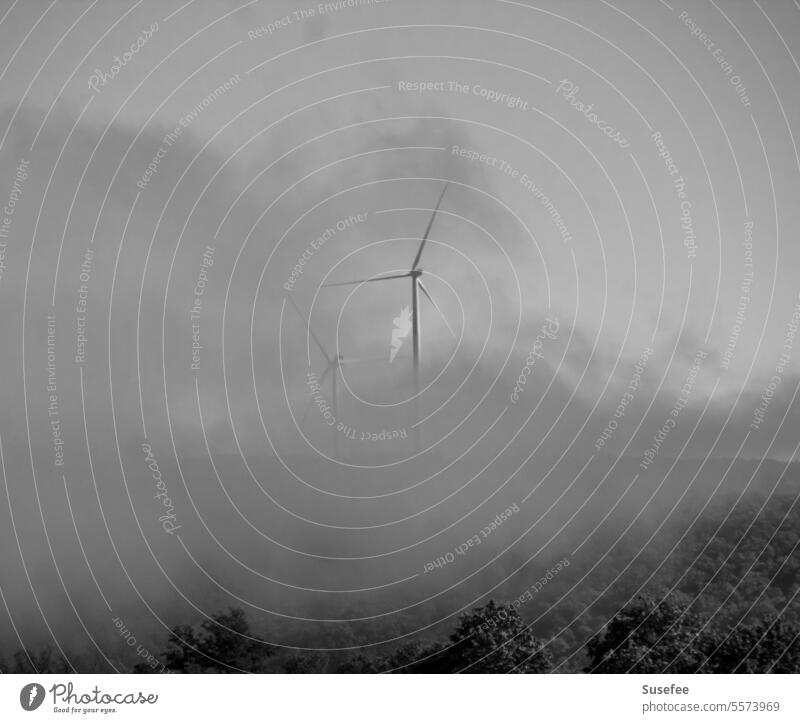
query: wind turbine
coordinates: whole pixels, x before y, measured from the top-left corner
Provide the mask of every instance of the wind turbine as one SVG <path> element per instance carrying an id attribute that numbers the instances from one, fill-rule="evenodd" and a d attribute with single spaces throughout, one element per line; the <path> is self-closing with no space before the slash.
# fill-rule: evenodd
<path id="1" fill-rule="evenodd" d="M 346 362 L 343 354 L 330 355 L 326 349 L 312 329 L 309 320 L 294 301 L 291 296 L 287 296 L 289 301 L 306 326 L 308 332 L 320 350 L 326 362 L 326 367 L 319 379 L 320 388 L 322 386 L 326 377 L 331 374 L 331 402 L 333 417 L 338 423 L 338 399 L 337 374 L 341 374 L 341 366 Z M 338 430 L 334 429 L 334 449 L 335 457 L 339 459 L 339 437 Z M 314 401 L 313 397 L 308 403 L 301 418 L 301 425 L 303 424 Z M 349 359 L 348 363 L 356 362 L 360 363 L 364 362 L 379 361 L 379 359 Z"/>
<path id="2" fill-rule="evenodd" d="M 441 317 L 451 335 L 455 338 L 455 333 L 449 324 L 445 316 L 421 280 L 423 273 L 420 263 L 424 248 L 439 208 L 449 184 L 446 183 L 437 202 L 409 271 L 399 274 L 376 276 L 363 279 L 324 284 L 329 287 L 339 286 L 358 285 L 365 283 L 410 278 L 411 282 L 412 312 L 412 337 L 415 401 L 416 416 L 419 423 L 420 364 L 421 350 L 421 338 L 419 292 L 422 291 Z M 419 449 L 419 428 L 415 425 L 415 444 Z"/>

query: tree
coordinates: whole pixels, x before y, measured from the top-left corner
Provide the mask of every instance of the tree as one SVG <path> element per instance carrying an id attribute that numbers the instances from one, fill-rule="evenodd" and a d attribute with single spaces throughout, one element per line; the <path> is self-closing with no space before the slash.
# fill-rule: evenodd
<path id="1" fill-rule="evenodd" d="M 440 643 L 425 644 L 419 641 L 411 641 L 399 647 L 391 654 L 379 660 L 377 664 L 378 670 L 382 672 L 409 674 L 443 673 L 450 672 L 447 668 L 447 662 L 442 659 L 440 654 L 444 646 Z"/>
<path id="2" fill-rule="evenodd" d="M 163 655 L 165 668 L 171 672 L 186 673 L 229 673 L 242 671 L 263 672 L 267 661 L 275 652 L 273 646 L 254 640 L 244 613 L 241 609 L 230 608 L 227 612 L 219 613 L 197 625 L 178 625 L 173 628 Z"/>
<path id="3" fill-rule="evenodd" d="M 378 671 L 421 674 L 428 673 L 539 673 L 548 671 L 551 666 L 551 656 L 526 625 L 514 607 L 508 604 L 499 605 L 492 600 L 486 606 L 474 608 L 460 617 L 458 624 L 449 637 L 450 644 L 434 643 L 430 644 L 414 641 L 401 646 L 390 655 L 375 662 Z M 362 660 L 361 667 L 367 667 Z"/>
<path id="4" fill-rule="evenodd" d="M 783 622 L 780 618 L 766 617 L 750 625 L 737 627 L 728 634 L 716 633 L 711 640 L 709 660 L 705 668 L 708 672 L 719 673 L 800 673 L 800 628 L 793 624 Z"/>
<path id="5" fill-rule="evenodd" d="M 595 673 L 695 673 L 706 660 L 707 637 L 699 634 L 703 619 L 687 610 L 686 604 L 678 596 L 670 595 L 663 599 L 644 595 L 639 597 L 616 614 L 602 632 L 592 638 L 587 645 L 589 662 L 584 671 Z"/>
<path id="6" fill-rule="evenodd" d="M 334 672 L 338 674 L 372 674 L 381 672 L 379 660 L 360 654 L 358 654 L 348 659 L 336 668 Z"/>
<path id="7" fill-rule="evenodd" d="M 317 654 L 303 654 L 290 657 L 283 663 L 283 672 L 290 674 L 316 674 L 325 672 L 326 662 L 324 658 Z"/>
<path id="8" fill-rule="evenodd" d="M 548 671 L 552 664 L 550 652 L 544 649 L 544 645 L 524 622 L 515 607 L 509 604 L 498 604 L 492 599 L 485 607 L 477 607 L 461 616 L 458 625 L 450 636 L 451 645 L 441 656 L 446 669 L 438 672 L 499 673 L 543 673 Z"/>
<path id="9" fill-rule="evenodd" d="M 49 645 L 37 651 L 26 649 L 15 652 L 10 665 L 0 662 L 0 672 L 16 674 L 53 673 L 65 674 L 74 672 L 71 666 L 61 653 L 56 651 Z"/>
<path id="10" fill-rule="evenodd" d="M 336 672 L 355 673 L 383 672 L 420 674 L 467 673 L 542 673 L 551 669 L 551 655 L 543 646 L 543 642 L 536 638 L 511 604 L 499 605 L 492 600 L 485 606 L 476 608 L 460 617 L 457 625 L 449 637 L 450 645 L 437 642 L 429 643 L 414 641 L 402 645 L 386 656 L 376 659 L 357 656 L 340 667 Z"/>

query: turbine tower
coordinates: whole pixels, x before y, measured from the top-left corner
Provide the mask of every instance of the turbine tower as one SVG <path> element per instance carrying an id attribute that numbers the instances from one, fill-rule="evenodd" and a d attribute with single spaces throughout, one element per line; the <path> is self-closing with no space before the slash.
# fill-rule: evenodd
<path id="1" fill-rule="evenodd" d="M 451 335 L 456 336 L 443 313 L 421 280 L 423 273 L 420 263 L 426 242 L 443 198 L 449 184 L 446 183 L 437 202 L 409 271 L 405 273 L 370 277 L 370 278 L 325 284 L 329 287 L 355 285 L 371 282 L 410 278 L 411 282 L 412 310 L 412 338 L 415 405 L 417 424 L 414 428 L 414 437 L 417 450 L 420 446 L 419 419 L 420 368 L 421 346 L 421 337 L 419 291 L 425 295 L 441 317 Z"/>
<path id="2" fill-rule="evenodd" d="M 331 380 L 331 402 L 334 419 L 338 420 L 338 408 L 337 375 L 344 360 L 342 354 L 330 355 L 312 329 L 309 321 L 294 301 L 291 296 L 286 296 L 305 324 L 308 332 L 320 350 L 326 362 L 326 366 L 319 380 L 320 388 L 326 377 L 332 373 Z M 334 426 L 334 456 L 339 459 L 339 445 L 338 432 Z M 313 399 L 310 399 L 305 409 L 301 421 L 302 426 L 313 403 Z"/>
<path id="3" fill-rule="evenodd" d="M 329 374 L 331 375 L 331 405 L 334 418 L 338 423 L 338 391 L 337 374 L 341 374 L 341 368 L 345 361 L 343 354 L 330 355 L 326 349 L 312 329 L 309 320 L 290 296 L 286 296 L 304 323 L 309 334 L 320 350 L 326 362 L 326 367 L 319 379 L 320 388 Z M 334 456 L 339 459 L 339 433 L 334 424 Z M 306 418 L 314 400 L 310 399 L 301 418 L 301 426 Z M 380 359 L 348 359 L 347 363 L 360 363 L 378 361 Z"/>

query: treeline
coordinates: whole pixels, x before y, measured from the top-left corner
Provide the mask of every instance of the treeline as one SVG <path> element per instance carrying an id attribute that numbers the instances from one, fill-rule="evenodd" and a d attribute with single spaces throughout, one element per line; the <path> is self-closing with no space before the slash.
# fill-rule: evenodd
<path id="1" fill-rule="evenodd" d="M 242 610 L 229 609 L 196 626 L 175 626 L 162 654 L 163 668 L 155 669 L 140 662 L 132 672 L 197 673 L 545 673 L 560 669 L 544 640 L 537 638 L 512 605 L 492 602 L 462 615 L 446 641 L 424 643 L 416 641 L 403 644 L 387 655 L 373 656 L 356 653 L 343 660 L 315 653 L 297 654 L 257 641 Z M 618 613 L 585 647 L 582 673 L 800 673 L 800 626 L 778 618 L 765 617 L 726 631 L 709 624 L 708 618 L 690 612 L 680 595 L 670 595 L 663 599 L 642 595 Z M 50 650 L 41 653 L 19 652 L 1 670 L 12 673 L 71 672 L 65 662 Z"/>
<path id="2" fill-rule="evenodd" d="M 290 654 L 254 640 L 243 612 L 233 609 L 195 627 L 178 626 L 173 632 L 162 655 L 166 671 L 174 673 L 236 672 L 337 673 L 547 673 L 559 667 L 545 641 L 536 637 L 514 606 L 492 602 L 463 614 L 445 642 L 410 642 L 383 656 L 353 655 L 341 662 L 319 654 Z M 582 673 L 800 673 L 800 626 L 768 616 L 726 631 L 710 624 L 708 618 L 690 612 L 681 595 L 669 595 L 665 598 L 641 596 L 624 608 L 584 648 Z M 153 672 L 149 666 L 140 665 L 137 672 Z"/>

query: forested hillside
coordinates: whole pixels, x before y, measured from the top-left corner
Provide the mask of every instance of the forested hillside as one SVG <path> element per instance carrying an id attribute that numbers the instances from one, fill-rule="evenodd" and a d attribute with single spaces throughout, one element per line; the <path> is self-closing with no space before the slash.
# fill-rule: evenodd
<path id="1" fill-rule="evenodd" d="M 577 556 L 534 590 L 529 599 L 490 600 L 415 639 L 403 639 L 379 649 L 362 645 L 363 628 L 345 628 L 334 642 L 323 640 L 317 647 L 347 647 L 351 650 L 330 652 L 300 651 L 265 644 L 241 609 L 221 610 L 210 620 L 177 624 L 153 662 L 132 664 L 120 662 L 119 669 L 144 673 L 239 672 L 552 672 L 800 672 L 800 604 L 797 595 L 800 578 L 800 557 L 797 552 L 800 511 L 793 495 L 768 498 L 749 496 L 734 506 L 721 500 L 704 510 L 689 508 L 673 518 L 655 537 L 647 524 L 633 530 L 619 545 L 596 545 L 610 552 L 592 562 Z M 68 672 L 69 666 L 53 648 L 31 651 L 22 650 L 6 655 L 1 666 L 4 672 Z M 79 656 L 83 671 L 104 670 L 103 666 Z M 401 637 L 399 629 L 384 632 Z"/>

